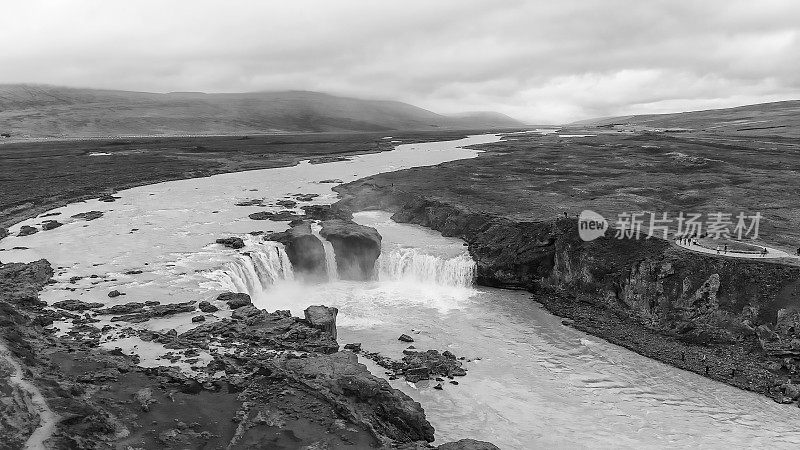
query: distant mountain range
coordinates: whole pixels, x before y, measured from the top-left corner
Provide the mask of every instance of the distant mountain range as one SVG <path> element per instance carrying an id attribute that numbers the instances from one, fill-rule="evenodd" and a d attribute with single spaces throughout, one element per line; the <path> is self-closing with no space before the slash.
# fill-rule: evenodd
<path id="1" fill-rule="evenodd" d="M 730 108 L 663 114 L 635 115 L 586 120 L 569 124 L 568 127 L 614 127 L 637 126 L 665 129 L 681 129 L 702 130 L 714 132 L 767 135 L 771 134 L 796 137 L 800 137 L 800 100 L 785 101 L 757 104 Z"/>
<path id="2" fill-rule="evenodd" d="M 438 114 L 403 102 L 367 100 L 335 96 L 317 92 L 299 91 L 218 94 L 183 92 L 165 94 L 108 90 L 83 89 L 41 85 L 0 85 L 0 133 L 7 133 L 15 137 L 78 137 L 203 134 L 243 134 L 309 132 L 419 130 L 454 129 L 489 129 L 522 127 L 523 123 L 502 114 L 491 112 L 466 113 L 450 116 Z"/>

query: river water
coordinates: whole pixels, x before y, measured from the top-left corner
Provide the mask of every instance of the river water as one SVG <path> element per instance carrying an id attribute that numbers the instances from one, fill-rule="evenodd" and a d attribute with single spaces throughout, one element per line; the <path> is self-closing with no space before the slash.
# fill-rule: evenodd
<path id="1" fill-rule="evenodd" d="M 473 287 L 474 265 L 460 241 L 420 227 L 392 222 L 388 214 L 377 210 L 355 214 L 356 222 L 376 227 L 384 238 L 375 281 L 365 282 L 333 281 L 311 285 L 297 281 L 280 244 L 264 242 L 245 233 L 255 230 L 281 231 L 286 222 L 252 221 L 246 216 L 253 211 L 285 209 L 281 207 L 233 206 L 236 201 L 258 198 L 268 203 L 297 194 L 320 194 L 310 204 L 327 204 L 336 200 L 327 179 L 352 180 L 377 173 L 477 156 L 477 151 L 458 146 L 496 141 L 497 136 L 478 136 L 456 141 L 399 146 L 395 151 L 355 157 L 348 161 L 219 175 L 207 178 L 169 182 L 122 191 L 116 203 L 80 202 L 54 211 L 65 226 L 26 237 L 9 237 L 1 242 L 0 261 L 28 261 L 44 257 L 57 266 L 57 283 L 45 289 L 41 297 L 50 303 L 69 298 L 113 304 L 150 300 L 165 302 L 214 299 L 220 291 L 230 289 L 249 292 L 258 306 L 269 310 L 289 309 L 298 316 L 311 303 L 339 307 L 339 343 L 361 342 L 364 349 L 399 359 L 406 345 L 396 339 L 402 332 L 413 336 L 416 348 L 446 350 L 467 358 L 468 375 L 435 391 L 427 381 L 412 385 L 400 379 L 389 382 L 422 404 L 440 442 L 468 437 L 490 441 L 503 448 L 560 447 L 796 447 L 800 442 L 800 410 L 654 361 L 564 326 L 522 292 Z M 134 338 L 119 339 L 113 331 L 102 345 L 143 355 L 142 365 L 165 364 L 156 359 L 166 349 Z M 185 330 L 191 328 L 190 314 L 140 324 L 147 328 Z M 216 238 L 233 235 L 246 237 L 249 256 L 213 243 Z M 71 215 L 92 210 L 104 211 L 104 217 L 93 221 L 67 220 Z M 385 376 L 383 370 L 367 360 L 362 360 L 376 375 Z M 111 300 L 106 294 L 114 288 L 127 294 Z M 38 225 L 44 217 L 16 225 Z M 329 256 L 328 269 L 335 272 L 335 261 Z M 216 316 L 226 316 L 225 307 Z"/>

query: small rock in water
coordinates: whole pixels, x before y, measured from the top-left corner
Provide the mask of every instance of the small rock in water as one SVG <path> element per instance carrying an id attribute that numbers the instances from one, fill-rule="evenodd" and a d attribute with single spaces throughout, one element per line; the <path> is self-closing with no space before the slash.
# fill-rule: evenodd
<path id="1" fill-rule="evenodd" d="M 42 230 L 44 231 L 48 231 L 59 227 L 63 225 L 63 224 L 57 221 L 53 220 L 49 220 L 42 223 Z"/>
<path id="2" fill-rule="evenodd" d="M 103 212 L 99 211 L 87 211 L 89 212 L 79 213 L 71 216 L 72 218 L 81 219 L 87 221 L 89 221 L 97 219 L 103 216 Z"/>
<path id="3" fill-rule="evenodd" d="M 211 313 L 216 312 L 220 309 L 219 308 L 207 301 L 201 301 L 198 306 L 198 307 L 202 312 L 207 313 Z"/>
<path id="4" fill-rule="evenodd" d="M 452 380 L 451 379 L 450 384 L 457 385 L 459 384 L 459 382 L 454 380 Z"/>
<path id="5" fill-rule="evenodd" d="M 227 247 L 235 249 L 242 249 L 245 245 L 242 239 L 238 237 L 229 237 L 227 238 L 223 238 L 215 240 L 217 244 L 221 244 Z"/>
<path id="6" fill-rule="evenodd" d="M 435 388 L 433 389 L 442 390 L 443 390 L 443 387 L 441 383 L 439 383 L 433 387 Z"/>
<path id="7" fill-rule="evenodd" d="M 108 297 L 113 298 L 123 295 L 120 291 L 116 290 L 113 290 L 108 293 Z"/>
<path id="8" fill-rule="evenodd" d="M 23 225 L 20 229 L 20 230 L 17 236 L 20 237 L 31 235 L 38 232 L 39 231 L 37 228 L 25 225 Z"/>
<path id="9" fill-rule="evenodd" d="M 194 323 L 203 322 L 206 320 L 205 316 L 201 315 L 196 316 L 192 317 L 191 321 Z"/>
<path id="10" fill-rule="evenodd" d="M 399 341 L 406 342 L 414 342 L 414 339 L 411 337 L 405 334 L 401 334 L 401 335 L 398 339 Z"/>
<path id="11" fill-rule="evenodd" d="M 356 353 L 360 352 L 361 350 L 361 343 L 349 343 L 344 346 L 345 351 L 346 350 L 350 350 Z"/>

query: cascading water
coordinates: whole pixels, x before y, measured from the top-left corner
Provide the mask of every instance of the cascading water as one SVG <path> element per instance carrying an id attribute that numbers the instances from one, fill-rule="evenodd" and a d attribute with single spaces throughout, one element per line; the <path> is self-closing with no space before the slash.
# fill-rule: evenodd
<path id="1" fill-rule="evenodd" d="M 376 265 L 378 281 L 409 281 L 432 285 L 459 287 L 472 287 L 476 272 L 476 264 L 467 253 L 450 258 L 436 256 L 424 253 L 415 248 L 398 248 L 381 254 Z"/>
<path id="2" fill-rule="evenodd" d="M 312 224 L 312 234 L 314 235 L 322 242 L 325 254 L 327 274 L 328 274 L 329 281 L 335 281 L 339 279 L 338 268 L 335 257 L 335 253 L 332 245 L 328 240 L 321 236 L 319 232 L 322 227 L 318 224 Z"/>
<path id="3" fill-rule="evenodd" d="M 257 296 L 270 286 L 282 280 L 294 280 L 292 265 L 281 243 L 273 242 L 256 243 L 249 241 L 246 247 L 247 251 L 237 254 L 231 262 L 227 263 L 218 281 L 231 291 L 248 293 L 252 296 Z"/>

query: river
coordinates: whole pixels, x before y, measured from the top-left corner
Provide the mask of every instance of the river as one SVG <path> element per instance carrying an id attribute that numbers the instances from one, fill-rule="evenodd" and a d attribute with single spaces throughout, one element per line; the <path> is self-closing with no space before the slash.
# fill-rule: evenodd
<path id="1" fill-rule="evenodd" d="M 28 261 L 46 257 L 57 268 L 56 284 L 47 287 L 41 298 L 49 303 L 70 298 L 112 304 L 159 299 L 162 303 L 214 299 L 222 289 L 247 290 L 258 306 L 269 310 L 289 309 L 298 316 L 310 303 L 339 307 L 339 343 L 361 342 L 364 349 L 399 358 L 406 345 L 396 339 L 402 332 L 413 336 L 416 348 L 446 350 L 466 358 L 467 376 L 436 391 L 428 381 L 413 385 L 398 379 L 390 382 L 422 404 L 440 442 L 468 437 L 490 441 L 503 448 L 560 447 L 796 447 L 800 442 L 800 410 L 664 365 L 565 326 L 522 292 L 481 288 L 472 285 L 474 266 L 460 241 L 417 226 L 393 223 L 386 212 L 370 211 L 356 214 L 355 221 L 378 228 L 384 241 L 375 282 L 333 281 L 319 285 L 296 282 L 280 246 L 246 234 L 251 231 L 282 231 L 286 222 L 254 221 L 246 216 L 255 211 L 285 209 L 281 207 L 235 206 L 236 202 L 257 198 L 269 203 L 298 194 L 320 194 L 310 204 L 330 204 L 337 199 L 326 180 L 349 181 L 378 173 L 478 156 L 478 152 L 461 146 L 497 141 L 497 135 L 483 135 L 456 141 L 402 145 L 394 151 L 353 157 L 348 161 L 260 170 L 163 183 L 122 191 L 115 203 L 79 202 L 54 211 L 65 226 L 25 237 L 9 237 L 2 241 L 2 261 Z M 142 365 L 165 364 L 156 358 L 166 351 L 160 345 L 118 336 L 113 330 L 102 345 L 142 355 Z M 188 314 L 152 321 L 139 326 L 183 331 L 192 327 Z M 213 243 L 216 238 L 236 235 L 246 237 L 249 256 Z M 104 211 L 104 216 L 94 221 L 64 220 L 74 214 L 94 210 Z M 367 360 L 362 360 L 376 375 L 385 376 L 383 370 Z M 12 226 L 38 225 L 47 218 L 37 218 Z M 106 294 L 116 288 L 127 295 L 111 299 Z M 329 258 L 329 270 L 335 270 L 335 263 Z"/>

